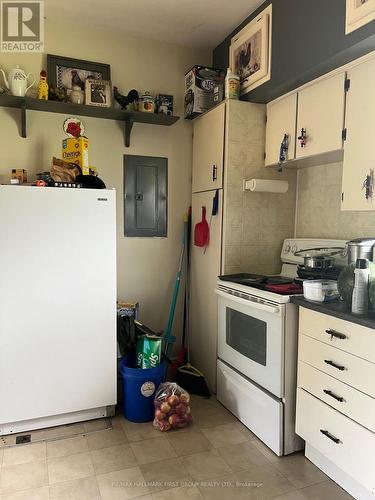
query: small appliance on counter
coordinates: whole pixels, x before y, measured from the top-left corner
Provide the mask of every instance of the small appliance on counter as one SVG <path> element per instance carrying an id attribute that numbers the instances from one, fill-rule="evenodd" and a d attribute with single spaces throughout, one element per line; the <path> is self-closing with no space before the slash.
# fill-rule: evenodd
<path id="1" fill-rule="evenodd" d="M 357 259 L 366 259 L 372 261 L 374 260 L 374 252 L 375 238 L 359 238 L 347 242 L 347 258 L 348 256 L 347 264 L 356 263 Z"/>

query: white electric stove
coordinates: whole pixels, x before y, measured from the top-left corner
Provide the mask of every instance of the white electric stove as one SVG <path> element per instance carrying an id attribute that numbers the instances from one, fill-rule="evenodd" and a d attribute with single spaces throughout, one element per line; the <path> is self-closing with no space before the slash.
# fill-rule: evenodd
<path id="1" fill-rule="evenodd" d="M 294 433 L 297 354 L 298 308 L 290 302 L 291 295 L 303 292 L 294 282 L 297 277 L 297 266 L 303 264 L 303 258 L 294 255 L 298 250 L 323 247 L 345 247 L 346 242 L 341 240 L 313 239 L 289 239 L 284 241 L 281 254 L 282 269 L 280 275 L 269 277 L 263 280 L 255 275 L 245 275 L 237 279 L 241 282 L 228 281 L 228 276 L 218 280 L 216 292 L 218 296 L 218 353 L 217 376 L 217 399 L 233 413 L 270 448 L 279 456 L 289 454 L 303 448 L 303 441 Z M 339 256 L 338 265 L 344 265 L 345 257 Z"/>

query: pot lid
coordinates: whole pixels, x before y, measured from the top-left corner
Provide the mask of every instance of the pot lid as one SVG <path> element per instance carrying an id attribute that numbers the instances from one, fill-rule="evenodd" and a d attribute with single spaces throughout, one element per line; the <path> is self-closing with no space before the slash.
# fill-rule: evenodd
<path id="1" fill-rule="evenodd" d="M 294 253 L 295 256 L 304 257 L 331 257 L 340 254 L 342 254 L 344 249 L 340 247 L 317 247 L 319 248 L 303 249 L 299 250 Z M 375 239 L 374 242 L 375 244 Z"/>

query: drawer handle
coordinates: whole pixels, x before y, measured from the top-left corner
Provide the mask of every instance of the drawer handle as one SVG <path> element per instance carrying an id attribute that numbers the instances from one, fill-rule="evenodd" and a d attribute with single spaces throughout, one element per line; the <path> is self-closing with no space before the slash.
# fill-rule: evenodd
<path id="1" fill-rule="evenodd" d="M 332 391 L 324 389 L 323 392 L 328 395 L 330 396 L 339 402 L 343 402 L 345 401 L 344 398 L 337 395 L 332 392 Z"/>
<path id="2" fill-rule="evenodd" d="M 326 364 L 331 366 L 341 371 L 345 370 L 345 367 L 337 364 L 334 362 L 330 360 L 324 360 L 324 361 Z"/>
<path id="3" fill-rule="evenodd" d="M 339 444 L 341 442 L 340 439 L 339 439 L 335 437 L 330 433 L 326 430 L 322 429 L 320 429 L 320 432 L 325 436 L 331 440 L 336 444 Z"/>
<path id="4" fill-rule="evenodd" d="M 347 338 L 347 336 L 346 335 L 336 331 L 332 329 L 328 329 L 327 328 L 326 333 L 332 337 L 330 338 L 336 337 L 334 338 L 342 339 L 342 340 Z"/>

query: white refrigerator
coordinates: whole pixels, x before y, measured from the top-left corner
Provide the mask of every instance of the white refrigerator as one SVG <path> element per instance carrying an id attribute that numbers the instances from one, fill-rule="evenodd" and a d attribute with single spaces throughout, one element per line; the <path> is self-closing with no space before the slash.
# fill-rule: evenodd
<path id="1" fill-rule="evenodd" d="M 107 190 L 0 186 L 0 435 L 103 417 L 111 413 L 116 402 L 116 231 L 115 190 Z"/>

